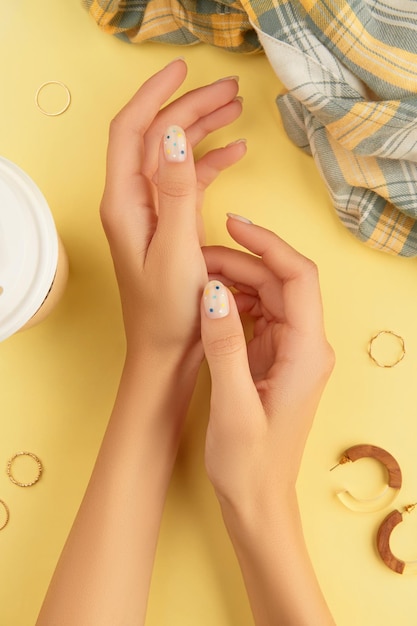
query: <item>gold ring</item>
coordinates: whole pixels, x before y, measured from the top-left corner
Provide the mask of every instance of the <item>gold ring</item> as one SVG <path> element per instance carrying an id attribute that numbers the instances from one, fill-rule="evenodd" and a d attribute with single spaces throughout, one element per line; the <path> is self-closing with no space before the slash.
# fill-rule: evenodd
<path id="1" fill-rule="evenodd" d="M 404 339 L 399 335 L 389 330 L 382 330 L 372 337 L 370 340 L 368 348 L 368 353 L 372 361 L 378 366 L 382 368 L 391 368 L 395 366 L 402 361 L 406 353 L 405 344 Z M 373 353 L 373 345 L 376 340 L 383 335 L 390 335 L 396 338 L 399 342 L 400 351 L 397 359 L 391 363 L 385 363 L 377 359 Z"/>
<path id="2" fill-rule="evenodd" d="M 7 474 L 10 480 L 16 485 L 22 487 L 29 487 L 37 483 L 41 477 L 43 471 L 43 467 L 41 462 L 39 458 L 34 454 L 30 452 L 21 451 L 14 454 L 9 460 L 7 464 Z M 12 465 L 15 459 L 20 456 L 27 456 L 31 458 L 36 462 L 37 466 L 37 474 L 33 480 L 29 482 L 23 482 L 19 481 L 13 476 L 12 471 Z"/>
<path id="3" fill-rule="evenodd" d="M 69 89 L 63 82 L 59 81 L 52 80 L 44 83 L 38 88 L 35 96 L 35 100 L 37 108 L 46 116 L 58 116 L 66 112 L 69 107 L 71 103 L 71 94 Z M 67 99 L 63 107 L 56 111 L 48 111 L 41 106 L 39 102 L 39 96 L 43 89 L 50 85 L 58 85 L 64 89 L 66 93 Z"/>
<path id="4" fill-rule="evenodd" d="M 3 530 L 8 523 L 10 518 L 10 514 L 9 509 L 5 502 L 2 500 L 0 500 L 0 504 L 3 506 L 5 513 L 5 520 L 0 526 L 0 531 Z"/>

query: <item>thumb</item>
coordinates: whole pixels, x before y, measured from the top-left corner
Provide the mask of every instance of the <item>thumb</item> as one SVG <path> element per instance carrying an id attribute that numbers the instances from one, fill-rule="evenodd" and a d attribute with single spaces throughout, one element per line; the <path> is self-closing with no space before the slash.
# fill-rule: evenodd
<path id="1" fill-rule="evenodd" d="M 237 307 L 232 293 L 218 280 L 212 280 L 206 286 L 203 293 L 201 309 L 201 331 L 202 341 L 212 380 L 212 411 L 218 409 L 224 414 L 233 415 L 239 412 L 238 405 L 246 412 L 254 405 L 259 406 L 259 397 L 251 375 L 248 360 L 245 336 Z"/>

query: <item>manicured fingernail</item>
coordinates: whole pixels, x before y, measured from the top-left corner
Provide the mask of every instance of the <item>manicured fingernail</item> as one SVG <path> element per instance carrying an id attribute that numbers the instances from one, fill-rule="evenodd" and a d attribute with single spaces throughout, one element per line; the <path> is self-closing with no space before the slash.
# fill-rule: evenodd
<path id="1" fill-rule="evenodd" d="M 186 158 L 186 139 L 185 134 L 182 128 L 176 125 L 172 125 L 167 130 L 164 136 L 164 153 L 168 162 L 184 162 Z"/>
<path id="2" fill-rule="evenodd" d="M 252 224 L 254 223 L 250 220 L 242 216 L 232 213 L 228 212 L 227 215 L 227 217 L 241 222 L 247 224 Z"/>
<path id="3" fill-rule="evenodd" d="M 231 80 L 235 80 L 237 82 L 239 82 L 240 78 L 238 75 L 232 75 L 230 76 L 224 77 L 217 80 L 214 82 L 217 83 Z"/>
<path id="4" fill-rule="evenodd" d="M 228 147 L 233 145 L 240 144 L 242 143 L 246 145 L 247 144 L 247 140 L 244 138 L 240 138 L 240 139 L 233 141 L 226 145 L 226 147 Z"/>
<path id="5" fill-rule="evenodd" d="M 223 284 L 220 281 L 214 280 L 208 283 L 205 288 L 203 297 L 205 313 L 210 319 L 217 319 L 225 317 L 229 314 L 229 302 L 227 290 Z"/>
<path id="6" fill-rule="evenodd" d="M 176 57 L 165 66 L 166 67 L 168 67 L 172 64 L 178 61 L 179 60 L 181 60 L 185 62 L 185 58 L 183 56 L 180 56 Z"/>

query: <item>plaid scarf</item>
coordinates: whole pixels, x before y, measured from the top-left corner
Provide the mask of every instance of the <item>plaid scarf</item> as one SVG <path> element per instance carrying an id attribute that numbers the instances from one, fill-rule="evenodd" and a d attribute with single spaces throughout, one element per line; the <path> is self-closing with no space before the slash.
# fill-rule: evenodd
<path id="1" fill-rule="evenodd" d="M 334 206 L 343 224 L 356 236 L 370 246 L 397 255 L 417 257 L 417 2 L 408 0 L 197 0 L 82 0 L 101 30 L 133 43 L 149 41 L 186 45 L 202 42 L 236 52 L 253 53 L 264 51 L 285 89 L 276 101 L 287 133 L 297 146 L 312 155 L 329 191 Z"/>

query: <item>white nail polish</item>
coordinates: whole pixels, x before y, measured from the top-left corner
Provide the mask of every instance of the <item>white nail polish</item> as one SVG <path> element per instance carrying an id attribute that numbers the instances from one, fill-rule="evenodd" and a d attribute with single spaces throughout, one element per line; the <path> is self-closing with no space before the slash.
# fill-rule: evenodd
<path id="1" fill-rule="evenodd" d="M 186 139 L 185 134 L 182 128 L 176 125 L 172 125 L 167 130 L 164 136 L 164 151 L 167 161 L 172 162 L 184 162 L 186 158 Z"/>
<path id="2" fill-rule="evenodd" d="M 254 223 L 250 220 L 242 216 L 232 213 L 228 212 L 227 215 L 227 217 L 241 222 L 247 224 L 252 224 Z"/>
<path id="3" fill-rule="evenodd" d="M 229 302 L 227 290 L 223 284 L 219 281 L 213 280 L 206 285 L 204 292 L 204 307 L 207 317 L 213 319 L 217 319 L 225 317 L 229 314 Z"/>

